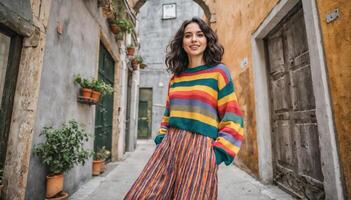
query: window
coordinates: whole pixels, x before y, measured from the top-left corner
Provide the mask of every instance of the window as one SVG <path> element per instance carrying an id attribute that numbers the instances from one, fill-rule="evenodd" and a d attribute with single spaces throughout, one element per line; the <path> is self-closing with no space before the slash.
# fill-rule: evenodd
<path id="1" fill-rule="evenodd" d="M 162 19 L 172 19 L 176 18 L 176 3 L 172 3 L 170 4 L 163 4 L 162 7 Z"/>

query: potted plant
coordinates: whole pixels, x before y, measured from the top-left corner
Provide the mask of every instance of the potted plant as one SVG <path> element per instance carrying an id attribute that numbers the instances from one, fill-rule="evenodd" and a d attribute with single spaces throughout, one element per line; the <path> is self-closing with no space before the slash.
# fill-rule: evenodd
<path id="1" fill-rule="evenodd" d="M 126 19 L 122 18 L 118 18 L 110 21 L 112 21 L 112 23 L 114 23 L 120 27 L 121 31 L 121 32 L 126 33 L 131 33 L 133 30 L 133 26 L 132 22 Z"/>
<path id="2" fill-rule="evenodd" d="M 42 162 L 46 167 L 48 172 L 46 185 L 46 198 L 55 198 L 59 196 L 65 196 L 68 194 L 63 192 L 63 188 L 64 178 L 63 173 L 71 169 L 78 164 L 85 164 L 85 160 L 92 156 L 92 152 L 84 148 L 84 142 L 88 142 L 89 136 L 85 131 L 79 124 L 77 121 L 72 120 L 67 123 L 65 123 L 59 128 L 55 129 L 51 127 L 44 127 L 40 135 L 45 136 L 46 140 L 42 143 L 35 145 L 33 151 L 34 155 L 38 156 Z"/>
<path id="3" fill-rule="evenodd" d="M 79 74 L 77 75 L 75 75 L 74 81 L 75 83 L 80 85 L 81 87 L 81 97 L 79 98 L 82 98 L 88 101 L 91 101 L 96 104 L 99 100 L 102 95 L 114 93 L 112 92 L 114 91 L 112 86 L 106 83 L 102 80 L 90 79 L 90 80 L 82 78 Z"/>
<path id="4" fill-rule="evenodd" d="M 80 91 L 82 97 L 86 99 L 90 99 L 92 94 L 92 85 L 91 81 L 90 81 L 87 79 L 82 78 L 80 75 L 81 74 L 79 74 L 74 77 L 74 83 L 79 84 L 81 88 Z"/>
<path id="5" fill-rule="evenodd" d="M 147 65 L 143 63 L 142 63 L 138 66 L 140 66 L 140 69 L 145 69 L 143 68 L 147 67 Z"/>
<path id="6" fill-rule="evenodd" d="M 129 56 L 133 56 L 135 52 L 135 48 L 134 45 L 131 44 L 127 46 L 127 55 Z"/>
<path id="7" fill-rule="evenodd" d="M 100 147 L 95 153 L 94 151 L 93 168 L 93 175 L 95 176 L 99 175 L 99 174 L 104 172 L 105 168 L 105 163 L 106 159 L 110 156 L 110 151 L 108 151 L 104 145 L 101 149 Z"/>
<path id="8" fill-rule="evenodd" d="M 112 33 L 117 34 L 122 31 L 121 30 L 121 29 L 119 25 L 118 24 L 116 19 L 109 19 L 108 22 L 109 20 L 110 28 Z"/>
<path id="9" fill-rule="evenodd" d="M 133 57 L 131 61 L 132 68 L 135 70 L 137 70 L 139 65 L 143 63 L 143 59 L 142 56 L 138 55 L 137 55 Z"/>
<path id="10" fill-rule="evenodd" d="M 100 80 L 92 80 L 92 87 L 93 91 L 92 92 L 91 98 L 95 104 L 96 103 L 99 101 L 101 94 L 101 89 L 103 83 L 104 85 L 104 82 Z"/>
<path id="11" fill-rule="evenodd" d="M 101 80 L 92 80 L 92 89 L 93 89 L 91 98 L 92 98 L 95 103 L 97 103 L 99 101 L 100 97 L 106 94 L 112 94 L 114 90 L 112 86 L 109 84 L 108 84 Z"/>

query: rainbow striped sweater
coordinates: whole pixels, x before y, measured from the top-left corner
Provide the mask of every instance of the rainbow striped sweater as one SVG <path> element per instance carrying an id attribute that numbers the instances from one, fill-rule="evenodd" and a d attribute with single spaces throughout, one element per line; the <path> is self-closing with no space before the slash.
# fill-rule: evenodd
<path id="1" fill-rule="evenodd" d="M 229 70 L 223 63 L 215 66 L 208 66 L 204 65 L 193 68 L 187 68 L 181 73 L 173 76 L 170 80 L 168 88 L 168 93 L 164 115 L 161 122 L 161 127 L 159 133 L 155 139 L 155 143 L 159 144 L 167 133 L 168 127 L 173 127 L 204 135 L 214 139 L 213 146 L 215 152 L 217 165 L 223 162 L 228 166 L 233 160 L 239 150 L 244 137 L 243 132 L 243 122 L 242 113 L 239 107 L 232 78 Z"/>

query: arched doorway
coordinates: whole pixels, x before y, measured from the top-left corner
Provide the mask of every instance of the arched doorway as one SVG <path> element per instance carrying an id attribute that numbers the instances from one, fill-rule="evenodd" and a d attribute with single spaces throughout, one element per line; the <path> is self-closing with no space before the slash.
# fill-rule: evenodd
<path id="1" fill-rule="evenodd" d="M 210 25 L 213 26 L 216 22 L 215 16 L 216 14 L 213 4 L 205 0 L 192 0 L 196 3 L 201 7 L 204 12 L 205 16 L 205 17 Z M 141 7 L 145 4 L 146 0 L 136 0 L 138 1 L 129 2 L 130 6 L 135 12 L 137 15 L 139 12 Z"/>
<path id="2" fill-rule="evenodd" d="M 211 18 L 210 10 L 205 3 L 200 4 L 192 0 L 180 0 L 172 2 L 163 0 L 153 1 L 138 1 L 134 8 L 138 10 L 136 18 L 138 30 L 138 35 L 140 43 L 140 47 L 138 53 L 144 58 L 144 62 L 148 67 L 140 70 L 139 96 L 138 125 L 138 129 L 137 138 L 141 138 L 150 139 L 155 137 L 159 131 L 161 119 L 164 113 L 170 75 L 166 70 L 164 59 L 166 55 L 166 47 L 183 21 L 195 16 L 206 19 Z"/>

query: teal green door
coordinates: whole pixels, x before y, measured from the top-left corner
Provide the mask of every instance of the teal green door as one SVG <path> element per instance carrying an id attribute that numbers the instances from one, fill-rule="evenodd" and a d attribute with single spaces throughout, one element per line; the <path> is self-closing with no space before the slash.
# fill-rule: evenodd
<path id="1" fill-rule="evenodd" d="M 147 138 L 148 138 L 149 133 L 148 118 L 147 114 L 148 108 L 148 102 L 146 101 L 139 101 L 139 109 L 138 126 L 138 138 L 142 139 Z"/>
<path id="2" fill-rule="evenodd" d="M 95 130 L 94 151 L 104 146 L 111 151 L 112 139 L 112 128 L 113 106 L 113 94 L 109 95 L 104 95 L 96 106 Z M 114 61 L 111 56 L 106 49 L 102 44 L 100 44 L 99 67 L 98 78 L 113 86 L 114 84 Z"/>
<path id="3" fill-rule="evenodd" d="M 152 88 L 140 88 L 139 93 L 139 98 L 138 125 L 138 139 L 147 139 L 151 137 L 152 114 Z"/>

